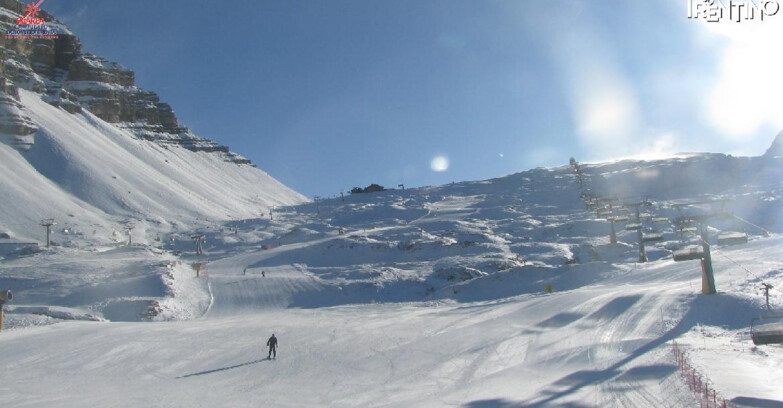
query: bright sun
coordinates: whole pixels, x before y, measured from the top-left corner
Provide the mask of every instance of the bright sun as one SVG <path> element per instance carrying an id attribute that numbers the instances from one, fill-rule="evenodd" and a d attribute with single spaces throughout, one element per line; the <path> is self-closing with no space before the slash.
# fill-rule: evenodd
<path id="1" fill-rule="evenodd" d="M 450 164 L 448 158 L 444 156 L 441 155 L 434 157 L 431 161 L 430 165 L 432 170 L 436 172 L 443 172 L 448 170 Z"/>

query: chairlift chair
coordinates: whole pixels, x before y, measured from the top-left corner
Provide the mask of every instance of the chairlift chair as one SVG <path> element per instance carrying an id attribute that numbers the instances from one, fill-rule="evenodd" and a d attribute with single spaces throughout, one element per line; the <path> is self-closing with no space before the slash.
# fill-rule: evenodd
<path id="1" fill-rule="evenodd" d="M 718 235 L 718 245 L 724 245 L 728 246 L 735 245 L 744 244 L 748 242 L 748 237 L 746 233 L 738 232 L 723 232 Z"/>
<path id="2" fill-rule="evenodd" d="M 627 216 L 616 216 L 615 218 L 614 216 L 614 221 L 617 222 L 625 222 L 629 221 L 629 217 Z"/>
<path id="3" fill-rule="evenodd" d="M 754 345 L 783 344 L 783 313 L 772 313 L 753 319 L 751 323 L 751 337 Z"/>
<path id="4" fill-rule="evenodd" d="M 649 233 L 643 235 L 643 241 L 646 242 L 659 242 L 664 240 L 664 237 L 663 233 Z"/>
<path id="5" fill-rule="evenodd" d="M 625 226 L 625 229 L 629 231 L 637 231 L 642 229 L 642 224 L 640 223 L 630 223 Z"/>
<path id="6" fill-rule="evenodd" d="M 695 227 L 687 227 L 681 229 L 682 234 L 687 235 L 696 235 L 698 231 L 699 230 Z"/>
<path id="7" fill-rule="evenodd" d="M 675 262 L 694 260 L 700 259 L 704 258 L 704 249 L 700 246 L 690 246 L 673 252 L 673 258 Z"/>
<path id="8" fill-rule="evenodd" d="M 669 219 L 666 217 L 656 217 L 658 218 L 653 218 L 653 224 L 660 225 L 665 225 L 670 223 Z"/>

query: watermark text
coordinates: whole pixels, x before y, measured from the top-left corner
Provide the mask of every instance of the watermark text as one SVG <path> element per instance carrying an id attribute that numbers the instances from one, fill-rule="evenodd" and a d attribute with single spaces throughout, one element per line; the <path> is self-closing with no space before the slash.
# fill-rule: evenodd
<path id="1" fill-rule="evenodd" d="M 688 14 L 688 19 L 703 19 L 709 22 L 718 22 L 726 20 L 739 23 L 740 22 L 754 20 L 764 21 L 765 17 L 770 17 L 778 15 L 781 10 L 780 0 L 687 0 Z"/>
<path id="2" fill-rule="evenodd" d="M 37 2 L 33 1 L 26 5 L 25 10 L 25 15 L 21 16 L 16 19 L 16 27 L 6 31 L 5 39 L 54 39 L 58 38 L 58 34 L 48 26 L 43 18 L 38 16 L 41 11 L 40 6 L 44 0 L 38 0 Z"/>

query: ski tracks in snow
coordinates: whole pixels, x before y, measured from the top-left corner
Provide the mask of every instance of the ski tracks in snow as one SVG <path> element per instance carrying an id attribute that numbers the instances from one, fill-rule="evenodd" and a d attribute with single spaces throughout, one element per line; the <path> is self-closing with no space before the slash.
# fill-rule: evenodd
<path id="1" fill-rule="evenodd" d="M 207 317 L 222 316 L 228 316 L 272 308 L 286 308 L 293 304 L 297 296 L 306 292 L 318 292 L 322 286 L 313 278 L 294 266 L 264 267 L 265 277 L 256 271 L 251 275 L 233 275 L 211 276 L 212 292 L 215 299 Z"/>

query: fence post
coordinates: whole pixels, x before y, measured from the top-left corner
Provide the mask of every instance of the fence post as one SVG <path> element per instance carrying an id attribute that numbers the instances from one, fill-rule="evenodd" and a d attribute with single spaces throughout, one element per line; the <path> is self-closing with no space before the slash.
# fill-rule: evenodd
<path id="1" fill-rule="evenodd" d="M 729 404 L 725 398 L 721 397 L 722 404 L 718 405 L 717 390 L 714 386 L 710 390 L 709 378 L 700 374 L 695 367 L 691 366 L 684 350 L 681 349 L 676 341 L 672 340 L 672 350 L 677 360 L 678 366 L 689 388 L 699 399 L 700 407 L 713 408 L 729 408 Z M 712 398 L 710 398 L 710 391 L 712 391 Z"/>
<path id="2" fill-rule="evenodd" d="M 704 398 L 707 403 L 707 404 L 709 408 L 709 385 L 706 381 L 705 383 L 705 393 Z"/>
<path id="3" fill-rule="evenodd" d="M 11 301 L 13 298 L 12 292 L 9 290 L 4 290 L 0 291 L 0 330 L 4 329 L 3 328 L 4 322 L 4 305 L 7 301 Z"/>
<path id="4" fill-rule="evenodd" d="M 697 389 L 696 380 L 696 374 L 695 369 L 694 369 L 691 367 L 692 385 L 693 385 L 692 390 L 693 391 L 695 391 Z"/>

